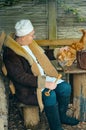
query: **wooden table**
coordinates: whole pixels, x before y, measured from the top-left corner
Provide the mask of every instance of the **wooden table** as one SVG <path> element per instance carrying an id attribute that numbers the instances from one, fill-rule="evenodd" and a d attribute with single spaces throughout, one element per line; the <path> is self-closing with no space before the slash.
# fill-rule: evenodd
<path id="1" fill-rule="evenodd" d="M 73 104 L 75 109 L 74 114 L 74 116 L 82 121 L 86 121 L 86 70 L 84 70 L 77 68 L 77 66 L 78 65 L 74 64 L 69 68 L 68 68 L 64 69 L 66 68 L 63 69 L 66 74 L 68 75 L 72 74 L 73 76 Z"/>

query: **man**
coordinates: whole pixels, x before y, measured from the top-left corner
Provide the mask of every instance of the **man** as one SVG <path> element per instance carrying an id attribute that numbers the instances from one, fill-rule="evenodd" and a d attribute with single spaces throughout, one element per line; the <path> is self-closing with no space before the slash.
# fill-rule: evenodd
<path id="1" fill-rule="evenodd" d="M 8 76 L 12 81 L 15 86 L 16 90 L 16 95 L 19 100 L 25 104 L 36 105 L 38 104 L 36 92 L 37 87 L 41 88 L 42 98 L 42 99 L 44 106 L 44 110 L 48 120 L 50 128 L 50 130 L 63 130 L 61 123 L 67 124 L 70 125 L 75 125 L 79 123 L 79 122 L 77 119 L 70 117 L 67 116 L 66 113 L 68 105 L 70 101 L 71 87 L 68 83 L 61 79 L 58 79 L 58 73 L 54 67 L 52 65 L 50 61 L 44 53 L 43 49 L 40 47 L 38 45 L 35 41 L 33 41 L 35 30 L 34 32 L 34 28 L 30 20 L 28 20 L 24 19 L 26 20 L 21 20 L 16 23 L 15 28 L 15 33 L 14 37 L 8 36 L 5 41 L 5 45 L 3 58 L 8 74 Z M 50 96 L 46 96 L 45 94 L 48 90 L 52 90 L 50 92 Z"/>

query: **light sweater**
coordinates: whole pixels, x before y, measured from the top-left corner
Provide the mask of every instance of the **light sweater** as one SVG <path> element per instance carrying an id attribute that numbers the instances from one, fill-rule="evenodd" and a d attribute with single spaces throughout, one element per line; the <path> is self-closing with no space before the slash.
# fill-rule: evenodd
<path id="1" fill-rule="evenodd" d="M 44 71 L 40 64 L 38 62 L 35 56 L 31 50 L 27 45 L 22 46 L 23 50 L 24 48 L 28 53 L 29 54 L 30 54 L 35 62 L 36 62 L 40 72 L 41 76 L 46 76 L 46 79 L 46 81 L 53 82 L 55 82 L 56 78 L 54 77 L 47 76 L 45 75 Z M 59 84 L 65 80 L 59 79 L 58 79 L 56 83 L 57 84 Z"/>

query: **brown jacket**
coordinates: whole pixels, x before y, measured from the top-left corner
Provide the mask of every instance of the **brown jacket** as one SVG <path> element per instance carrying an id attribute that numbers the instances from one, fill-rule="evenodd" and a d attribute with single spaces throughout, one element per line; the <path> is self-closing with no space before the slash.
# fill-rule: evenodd
<path id="1" fill-rule="evenodd" d="M 8 76 L 12 81 L 14 84 L 16 88 L 16 94 L 19 100 L 23 102 L 24 104 L 28 104 L 32 105 L 33 104 L 37 105 L 38 104 L 37 100 L 36 91 L 37 85 L 38 87 L 37 80 L 37 76 L 34 76 L 33 72 L 32 74 L 31 66 L 27 60 L 27 59 L 20 55 L 16 54 L 14 50 L 13 50 L 8 47 L 4 47 L 4 49 L 3 60 L 7 69 L 8 75 Z M 47 53 L 49 56 L 52 55 L 52 51 L 51 50 L 49 54 L 49 50 Z M 53 57 L 53 55 L 51 59 L 55 58 Z"/>

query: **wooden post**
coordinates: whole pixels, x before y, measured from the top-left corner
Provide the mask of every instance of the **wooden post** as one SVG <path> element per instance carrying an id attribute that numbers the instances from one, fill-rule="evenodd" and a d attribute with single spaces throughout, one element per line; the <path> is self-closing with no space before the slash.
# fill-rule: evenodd
<path id="1" fill-rule="evenodd" d="M 0 130 L 8 130 L 8 109 L 7 98 L 5 89 L 5 85 L 0 75 Z"/>
<path id="2" fill-rule="evenodd" d="M 74 86 L 73 90 L 74 94 L 73 97 L 74 95 L 73 100 L 74 107 L 75 109 L 74 116 L 82 121 L 86 121 L 86 74 L 82 73 L 84 74 L 74 74 L 73 79 L 73 88 Z"/>
<path id="3" fill-rule="evenodd" d="M 73 101 L 74 111 L 75 109 L 74 113 L 74 117 L 76 117 L 76 118 L 81 120 L 82 121 L 86 121 L 86 70 L 83 70 L 77 67 L 77 64 L 73 64 L 70 69 L 66 69 L 66 71 L 64 68 L 64 72 L 67 74 L 72 74 L 73 76 Z"/>
<path id="4" fill-rule="evenodd" d="M 51 40 L 56 39 L 57 31 L 56 17 L 56 0 L 49 0 L 49 17 L 48 21 L 49 25 L 49 39 Z"/>
<path id="5" fill-rule="evenodd" d="M 31 126 L 36 126 L 38 123 L 40 119 L 39 116 L 39 110 L 38 106 L 27 106 L 25 107 L 24 105 L 23 109 L 24 117 L 24 122 L 27 128 L 29 128 Z"/>

